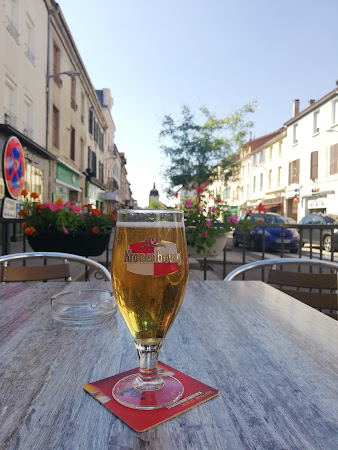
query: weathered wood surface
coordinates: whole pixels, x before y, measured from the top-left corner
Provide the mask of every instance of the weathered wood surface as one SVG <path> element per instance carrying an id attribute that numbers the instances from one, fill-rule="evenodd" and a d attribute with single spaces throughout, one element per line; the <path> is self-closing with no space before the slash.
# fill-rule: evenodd
<path id="1" fill-rule="evenodd" d="M 65 291 L 87 283 L 63 284 L 59 282 L 14 284 L 0 285 L 0 448 L 19 449 L 228 449 L 338 449 L 338 322 L 269 286 L 256 281 L 218 282 L 189 282 L 187 293 L 180 312 L 164 343 L 161 360 L 220 390 L 220 396 L 201 405 L 144 433 L 136 433 L 83 391 L 83 385 L 137 366 L 138 362 L 131 336 L 119 312 L 110 322 L 90 327 L 71 327 L 52 321 L 50 311 L 50 296 L 61 289 Z M 110 287 L 108 282 L 92 282 L 92 286 Z"/>

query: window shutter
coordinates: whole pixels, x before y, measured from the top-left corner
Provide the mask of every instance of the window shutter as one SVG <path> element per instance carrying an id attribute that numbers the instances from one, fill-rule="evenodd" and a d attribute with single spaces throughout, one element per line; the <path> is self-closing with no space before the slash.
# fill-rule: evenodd
<path id="1" fill-rule="evenodd" d="M 334 175 L 334 174 L 338 173 L 338 144 L 336 144 L 330 147 L 330 175 Z"/>
<path id="2" fill-rule="evenodd" d="M 310 176 L 311 180 L 314 180 L 318 178 L 318 151 L 315 151 L 311 153 L 311 165 Z"/>
<path id="3" fill-rule="evenodd" d="M 292 164 L 293 163 L 289 162 L 289 169 L 288 180 L 288 184 L 291 185 L 292 183 L 291 178 Z"/>
<path id="4" fill-rule="evenodd" d="M 299 183 L 299 179 L 300 165 L 300 159 L 297 159 L 296 162 L 296 170 L 295 179 L 295 183 Z"/>

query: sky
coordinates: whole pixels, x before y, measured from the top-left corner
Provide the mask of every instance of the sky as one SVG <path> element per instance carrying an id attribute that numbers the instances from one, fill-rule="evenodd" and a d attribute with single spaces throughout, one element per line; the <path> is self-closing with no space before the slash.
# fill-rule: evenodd
<path id="1" fill-rule="evenodd" d="M 163 193 L 168 184 L 163 174 L 166 162 L 161 147 L 164 143 L 159 138 L 164 116 L 169 115 L 179 120 L 182 106 L 187 105 L 196 113 L 201 106 L 207 106 L 218 118 L 225 117 L 249 102 L 256 101 L 259 109 L 249 118 L 254 121 L 253 136 L 258 137 L 280 129 L 292 116 L 292 103 L 294 99 L 300 99 L 300 110 L 305 109 L 309 99 L 317 100 L 335 88 L 338 77 L 337 34 L 338 0 L 142 0 L 60 0 L 58 1 L 95 89 L 110 88 L 114 103 L 111 112 L 116 127 L 115 142 L 120 152 L 125 152 L 128 176 L 133 196 L 141 207 L 148 206 L 150 191 L 155 181 L 162 203 L 173 204 Z"/>

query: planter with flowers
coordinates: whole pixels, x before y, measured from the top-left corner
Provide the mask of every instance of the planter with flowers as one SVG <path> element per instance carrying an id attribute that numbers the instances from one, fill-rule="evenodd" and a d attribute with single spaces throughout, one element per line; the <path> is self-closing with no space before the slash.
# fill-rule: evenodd
<path id="1" fill-rule="evenodd" d="M 198 256 L 202 257 L 211 256 L 218 256 L 223 250 L 226 244 L 227 237 L 234 228 L 237 223 L 237 217 L 230 216 L 227 224 L 223 223 L 218 223 L 217 220 L 226 208 L 221 199 L 217 197 L 214 206 L 209 210 L 207 202 L 205 197 L 204 190 L 208 183 L 204 183 L 204 185 L 196 187 L 196 197 L 187 199 L 183 203 L 182 208 L 184 212 L 186 235 L 189 256 Z"/>
<path id="2" fill-rule="evenodd" d="M 114 226 L 116 218 L 113 214 L 105 214 L 90 205 L 77 206 L 73 205 L 69 202 L 63 203 L 63 200 L 58 200 L 54 203 L 49 201 L 44 203 L 38 201 L 38 194 L 32 192 L 29 197 L 27 191 L 22 190 L 23 202 L 23 207 L 19 214 L 24 220 L 23 225 L 24 231 L 30 245 L 34 251 L 52 251 L 71 253 L 83 256 L 100 256 L 109 244 L 112 228 Z"/>

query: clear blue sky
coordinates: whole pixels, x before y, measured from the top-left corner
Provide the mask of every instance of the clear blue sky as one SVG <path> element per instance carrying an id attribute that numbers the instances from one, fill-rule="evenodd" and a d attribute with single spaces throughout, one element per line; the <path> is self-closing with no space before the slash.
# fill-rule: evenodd
<path id="1" fill-rule="evenodd" d="M 338 78 L 337 38 L 338 0 L 143 0 L 58 0 L 95 89 L 110 88 L 114 99 L 112 114 L 116 127 L 115 143 L 127 159 L 128 176 L 134 196 L 141 206 L 148 206 L 148 196 L 154 181 L 160 193 L 160 200 L 167 201 L 162 191 L 166 185 L 161 175 L 164 159 L 160 149 L 159 134 L 163 117 L 166 113 L 178 118 L 184 103 L 195 110 L 204 105 L 218 116 L 223 117 L 252 100 L 257 100 L 259 109 L 252 117 L 255 123 L 253 134 L 257 137 L 279 129 L 292 116 L 292 101 L 296 98 L 300 99 L 300 109 L 304 109 L 309 99 L 317 100 L 333 89 Z"/>

